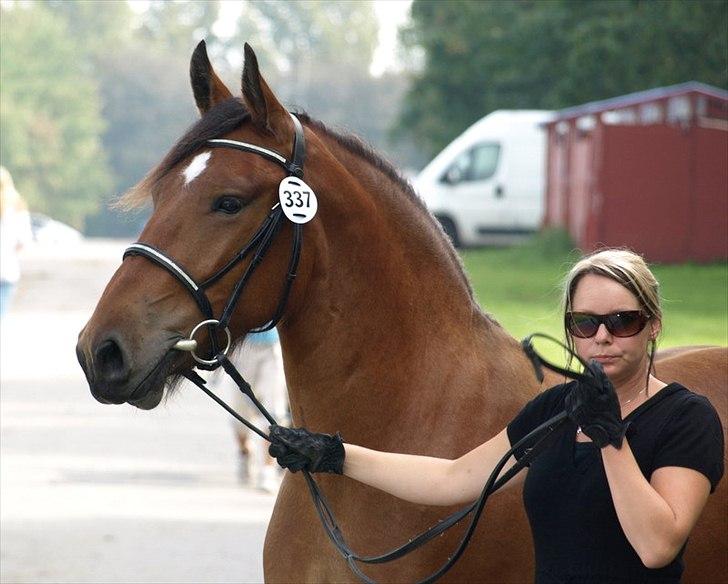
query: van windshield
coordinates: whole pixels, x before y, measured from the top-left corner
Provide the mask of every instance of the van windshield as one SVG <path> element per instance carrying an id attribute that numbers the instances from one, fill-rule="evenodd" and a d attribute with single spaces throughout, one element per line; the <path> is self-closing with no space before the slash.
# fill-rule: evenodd
<path id="1" fill-rule="evenodd" d="M 482 181 L 490 178 L 496 173 L 501 147 L 499 143 L 492 143 L 490 142 L 477 144 L 461 154 L 455 159 L 442 178 L 443 181 L 453 183 L 469 181 Z"/>

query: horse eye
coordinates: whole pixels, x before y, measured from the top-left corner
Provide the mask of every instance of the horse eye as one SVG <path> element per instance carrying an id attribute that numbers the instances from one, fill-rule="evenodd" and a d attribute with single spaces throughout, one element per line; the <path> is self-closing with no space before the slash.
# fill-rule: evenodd
<path id="1" fill-rule="evenodd" d="M 222 196 L 215 200 L 213 204 L 213 211 L 217 211 L 229 214 L 236 214 L 244 207 L 243 202 L 238 198 L 231 196 Z"/>

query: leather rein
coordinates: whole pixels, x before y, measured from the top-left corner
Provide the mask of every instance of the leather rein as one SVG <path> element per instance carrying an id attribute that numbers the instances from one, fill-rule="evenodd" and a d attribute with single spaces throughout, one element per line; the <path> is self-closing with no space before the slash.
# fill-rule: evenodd
<path id="1" fill-rule="evenodd" d="M 215 273 L 199 284 L 181 266 L 162 251 L 146 243 L 138 242 L 131 244 L 125 251 L 123 257 L 142 256 L 168 271 L 188 290 L 206 319 L 193 328 L 188 338 L 179 340 L 172 348 L 190 352 L 197 363 L 197 368 L 212 371 L 221 366 L 271 425 L 277 422 L 256 397 L 251 387 L 228 358 L 232 340 L 228 325 L 246 284 L 264 257 L 281 226 L 285 215 L 279 202 L 274 205 L 256 232 L 237 254 Z M 474 532 L 489 497 L 531 462 L 550 443 L 567 420 L 566 412 L 561 412 L 538 427 L 514 445 L 497 464 L 476 501 L 447 517 L 402 545 L 386 553 L 373 556 L 361 556 L 348 546 L 325 497 L 309 471 L 302 471 L 310 492 L 315 508 L 327 535 L 355 575 L 368 584 L 377 584 L 362 571 L 358 564 L 382 564 L 401 558 L 425 544 L 471 515 L 470 522 L 455 551 L 441 567 L 419 583 L 432 583 L 446 573 L 462 555 Z M 296 116 L 291 114 L 294 125 L 294 137 L 292 157 L 290 161 L 275 151 L 248 143 L 223 139 L 207 140 L 208 147 L 231 148 L 259 155 L 283 167 L 289 177 L 302 180 L 305 158 L 305 142 L 303 128 Z M 294 232 L 289 264 L 276 310 L 269 322 L 249 332 L 260 332 L 273 329 L 282 317 L 299 264 L 302 242 L 302 224 L 292 221 Z M 251 254 L 255 255 L 234 287 L 220 317 L 216 319 L 205 291 Z M 583 374 L 555 366 L 542 358 L 533 347 L 532 338 L 536 336 L 547 337 L 538 333 L 525 339 L 522 344 L 540 382 L 543 378 L 542 365 L 572 379 L 584 379 Z M 267 441 L 269 436 L 236 412 L 206 386 L 206 381 L 194 369 L 182 373 L 238 421 Z M 197 355 L 196 331 L 204 327 L 208 330 L 213 356 L 207 360 Z M 521 447 L 533 443 L 520 459 L 500 476 L 510 457 Z M 226 346 L 220 350 L 216 336 L 217 331 L 223 331 L 227 338 Z"/>

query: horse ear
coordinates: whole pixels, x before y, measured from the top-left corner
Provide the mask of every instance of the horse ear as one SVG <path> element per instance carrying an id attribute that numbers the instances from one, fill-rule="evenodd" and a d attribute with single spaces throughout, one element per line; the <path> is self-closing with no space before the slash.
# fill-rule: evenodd
<path id="1" fill-rule="evenodd" d="M 277 99 L 260 73 L 257 58 L 253 50 L 247 42 L 244 47 L 245 59 L 242 77 L 242 91 L 244 100 L 251 114 L 253 123 L 259 128 L 269 133 L 275 133 L 276 123 L 282 119 L 281 114 L 287 117 L 286 110 Z"/>
<path id="2" fill-rule="evenodd" d="M 195 49 L 192 56 L 190 66 L 190 75 L 192 88 L 197 106 L 203 116 L 210 108 L 219 103 L 233 97 L 231 93 L 214 71 L 208 57 L 206 49 L 206 43 L 202 39 Z"/>

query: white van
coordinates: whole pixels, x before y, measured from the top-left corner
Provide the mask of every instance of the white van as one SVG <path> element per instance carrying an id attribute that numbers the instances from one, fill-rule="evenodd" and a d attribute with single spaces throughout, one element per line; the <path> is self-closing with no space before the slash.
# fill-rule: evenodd
<path id="1" fill-rule="evenodd" d="M 550 120 L 554 112 L 535 110 L 499 110 L 485 116 L 453 141 L 422 170 L 413 181 L 415 189 L 441 224 L 456 246 L 509 243 L 539 229 L 544 211 L 546 151 L 546 131 L 540 125 Z"/>

